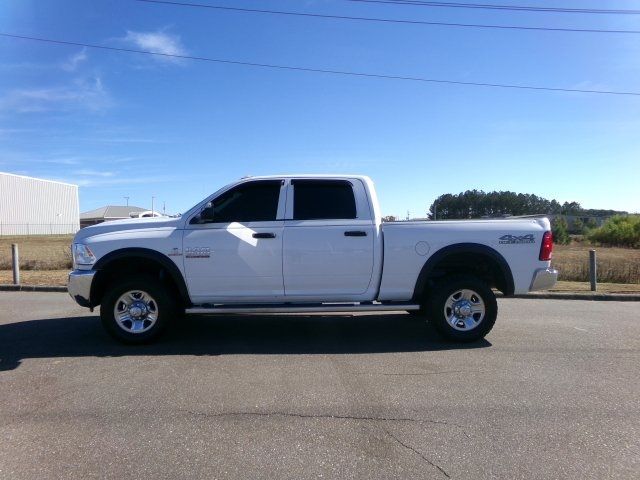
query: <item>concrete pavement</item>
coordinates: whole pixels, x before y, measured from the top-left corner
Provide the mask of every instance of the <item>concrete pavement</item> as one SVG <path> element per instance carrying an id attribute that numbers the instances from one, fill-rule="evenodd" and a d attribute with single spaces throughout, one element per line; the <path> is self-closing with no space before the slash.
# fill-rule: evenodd
<path id="1" fill-rule="evenodd" d="M 524 478 L 637 478 L 640 474 L 640 319 L 634 303 L 511 299 L 499 299 L 500 314 L 495 328 L 485 341 L 468 346 L 443 343 L 428 326 L 405 314 L 250 316 L 186 319 L 155 345 L 136 347 L 118 345 L 102 331 L 97 315 L 78 307 L 63 293 L 1 292 L 0 303 L 0 479 L 83 478 Z"/>

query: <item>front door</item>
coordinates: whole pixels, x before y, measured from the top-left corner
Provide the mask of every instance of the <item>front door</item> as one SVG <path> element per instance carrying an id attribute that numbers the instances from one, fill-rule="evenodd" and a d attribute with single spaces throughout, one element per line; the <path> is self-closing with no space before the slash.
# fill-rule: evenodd
<path id="1" fill-rule="evenodd" d="M 189 292 L 194 303 L 217 302 L 223 303 L 273 301 L 284 295 L 282 265 L 284 194 L 285 190 L 282 180 L 256 180 L 242 183 L 221 194 L 199 215 L 188 220 L 183 240 L 184 265 Z"/>

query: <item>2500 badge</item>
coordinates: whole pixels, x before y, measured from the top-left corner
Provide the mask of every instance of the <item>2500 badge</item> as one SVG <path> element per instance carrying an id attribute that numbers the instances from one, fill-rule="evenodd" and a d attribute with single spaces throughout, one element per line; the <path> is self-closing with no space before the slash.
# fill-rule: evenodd
<path id="1" fill-rule="evenodd" d="M 210 258 L 210 247 L 187 247 L 184 252 L 186 258 Z"/>

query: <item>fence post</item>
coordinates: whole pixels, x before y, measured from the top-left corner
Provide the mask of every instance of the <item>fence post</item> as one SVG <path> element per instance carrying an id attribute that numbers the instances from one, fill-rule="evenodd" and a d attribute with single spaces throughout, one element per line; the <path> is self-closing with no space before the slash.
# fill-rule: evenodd
<path id="1" fill-rule="evenodd" d="M 12 244 L 12 258 L 13 280 L 13 285 L 20 285 L 19 255 L 18 244 Z"/>
<path id="2" fill-rule="evenodd" d="M 589 252 L 589 265 L 590 281 L 591 291 L 597 291 L 597 273 L 596 256 L 596 252 L 593 248 Z"/>

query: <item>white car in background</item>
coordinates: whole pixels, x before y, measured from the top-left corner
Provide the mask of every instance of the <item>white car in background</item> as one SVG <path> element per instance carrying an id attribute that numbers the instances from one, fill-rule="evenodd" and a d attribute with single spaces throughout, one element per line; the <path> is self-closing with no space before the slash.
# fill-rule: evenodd
<path id="1" fill-rule="evenodd" d="M 167 217 L 167 215 L 154 211 L 148 210 L 147 211 L 131 212 L 130 215 L 131 218 L 143 218 L 162 217 Z"/>

